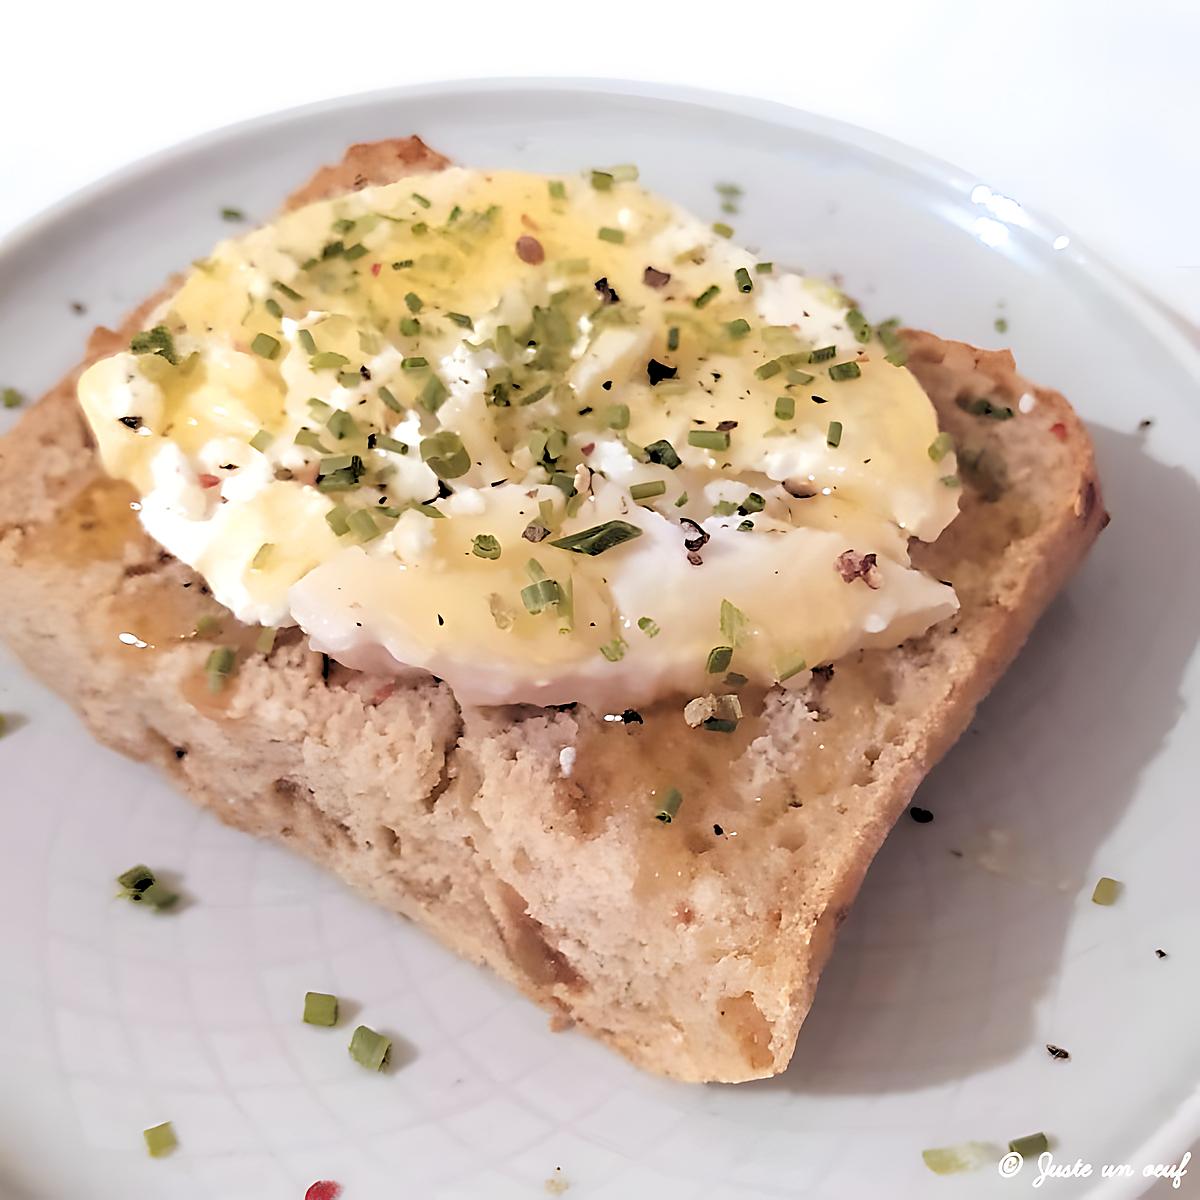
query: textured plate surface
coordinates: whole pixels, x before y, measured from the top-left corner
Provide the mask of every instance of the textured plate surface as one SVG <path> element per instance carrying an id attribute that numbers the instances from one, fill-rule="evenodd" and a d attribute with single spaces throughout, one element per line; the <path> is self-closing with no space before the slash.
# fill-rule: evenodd
<path id="1" fill-rule="evenodd" d="M 1048 1180 L 1045 1195 L 1137 1196 L 1145 1163 L 1173 1162 L 1200 1132 L 1200 1031 L 1194 1018 L 1200 959 L 1195 881 L 1200 499 L 1200 362 L 1182 330 L 1068 238 L 977 181 L 863 132 L 758 102 L 642 85 L 489 83 L 425 88 L 355 98 L 226 130 L 135 167 L 55 209 L 0 247 L 0 358 L 6 383 L 36 394 L 78 358 L 90 323 L 112 320 L 230 230 L 218 213 L 227 204 L 266 218 L 289 189 L 353 141 L 414 132 L 462 163 L 553 170 L 635 160 L 647 184 L 715 218 L 717 179 L 745 187 L 738 236 L 775 260 L 840 277 L 866 309 L 989 346 L 1011 343 L 1026 374 L 1066 391 L 1093 428 L 1113 524 L 959 745 L 920 790 L 934 823 L 902 821 L 869 874 L 786 1075 L 757 1085 L 692 1087 L 645 1077 L 579 1034 L 550 1034 L 544 1016 L 501 985 L 289 854 L 218 826 L 146 770 L 94 745 L 64 704 L 0 661 L 0 708 L 17 726 L 0 744 L 0 1192 L 3 1197 L 299 1200 L 314 1179 L 340 1180 L 346 1197 L 536 1197 L 548 1179 L 569 1183 L 571 1198 L 1011 1196 L 1032 1185 L 1034 1167 L 1004 1181 L 995 1165 L 1008 1138 L 1046 1129 L 1060 1158 L 1094 1163 L 1093 1179 Z M 305 989 L 340 993 L 355 1019 L 397 1035 L 399 1064 L 370 1077 L 346 1056 L 347 1033 L 299 1023 Z M 161 919 L 112 900 L 114 873 L 141 859 L 176 871 L 192 903 Z M 926 1171 L 920 1149 L 965 1141 L 995 1146 L 982 1168 L 947 1182 Z M 170 1159 L 147 1159 L 140 1130 L 171 1119 L 181 1144 Z M 1121 902 L 1103 909 L 1088 899 L 1100 874 L 1125 881 Z M 1103 1163 L 1131 1163 L 1134 1178 L 1100 1181 Z M 1044 1043 L 1067 1047 L 1071 1061 L 1052 1061 Z"/>

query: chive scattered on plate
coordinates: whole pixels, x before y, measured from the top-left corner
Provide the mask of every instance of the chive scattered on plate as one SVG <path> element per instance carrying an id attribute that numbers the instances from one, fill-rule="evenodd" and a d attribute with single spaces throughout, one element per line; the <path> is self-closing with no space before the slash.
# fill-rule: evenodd
<path id="1" fill-rule="evenodd" d="M 665 824 L 671 824 L 678 812 L 682 802 L 682 795 L 678 788 L 672 787 L 664 795 L 660 806 L 655 814 L 655 818 Z"/>
<path id="2" fill-rule="evenodd" d="M 363 1025 L 359 1025 L 354 1031 L 349 1047 L 349 1053 L 354 1060 L 367 1069 L 379 1071 L 387 1064 L 391 1048 L 391 1040 Z"/>
<path id="3" fill-rule="evenodd" d="M 1123 886 L 1119 881 L 1108 877 L 1101 877 L 1096 884 L 1091 898 L 1093 903 L 1104 906 L 1112 906 L 1119 897 Z"/>
<path id="4" fill-rule="evenodd" d="M 338 1000 L 336 996 L 330 994 L 314 992 L 306 992 L 305 997 L 303 1015 L 303 1023 L 327 1027 L 336 1025 L 338 1018 Z"/>
<path id="5" fill-rule="evenodd" d="M 169 1153 L 177 1147 L 178 1143 L 172 1125 L 169 1121 L 144 1130 L 143 1135 L 148 1152 L 151 1157 L 161 1157 Z"/>
<path id="6" fill-rule="evenodd" d="M 1047 1135 L 1040 1131 L 1035 1133 L 1011 1140 L 1008 1144 L 1008 1150 L 1019 1154 L 1024 1158 L 1035 1157 L 1049 1149 L 1049 1141 Z"/>

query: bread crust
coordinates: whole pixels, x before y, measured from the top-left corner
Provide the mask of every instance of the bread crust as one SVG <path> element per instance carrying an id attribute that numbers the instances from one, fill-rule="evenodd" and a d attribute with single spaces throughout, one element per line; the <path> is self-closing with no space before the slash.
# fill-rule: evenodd
<path id="1" fill-rule="evenodd" d="M 157 762 L 190 797 L 235 827 L 281 840 L 329 867 L 379 903 L 422 923 L 451 948 L 494 969 L 564 1022 L 575 1022 L 648 1070 L 685 1080 L 742 1081 L 785 1069 L 820 973 L 868 865 L 925 774 L 955 740 L 1107 521 L 1087 430 L 1061 394 L 1024 381 L 1007 352 L 984 351 L 908 329 L 909 363 L 970 463 L 960 516 L 933 546 L 913 545 L 914 562 L 956 585 L 963 606 L 958 616 L 895 650 L 854 654 L 803 693 L 768 693 L 733 738 L 705 738 L 683 727 L 677 702 L 645 711 L 641 724 L 608 721 L 584 708 L 461 710 L 446 685 L 430 680 L 400 684 L 344 670 L 308 650 L 297 631 L 282 634 L 268 655 L 247 652 L 229 686 L 216 698 L 204 692 L 202 664 L 213 642 L 191 635 L 196 616 L 218 611 L 197 577 L 141 534 L 121 486 L 105 481 L 74 395 L 79 370 L 128 343 L 157 296 L 115 330 L 96 329 L 82 364 L 29 410 L 0 445 L 0 631 L 29 669 L 72 702 L 100 740 L 136 758 Z M 287 207 L 449 164 L 416 137 L 353 146 L 288 198 Z M 696 781 L 678 821 L 664 828 L 642 802 L 664 764 L 686 761 Z M 963 410 L 960 399 L 995 397 L 1019 410 L 1011 421 L 986 421 Z M 251 636 L 226 615 L 221 638 L 247 645 Z M 122 631 L 151 644 L 140 649 L 117 640 Z M 564 773 L 561 751 L 575 750 L 575 769 Z"/>

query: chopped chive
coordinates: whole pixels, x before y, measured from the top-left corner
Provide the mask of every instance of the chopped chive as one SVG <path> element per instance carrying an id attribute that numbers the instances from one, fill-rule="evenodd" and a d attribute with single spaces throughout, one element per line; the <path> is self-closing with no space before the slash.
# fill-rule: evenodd
<path id="1" fill-rule="evenodd" d="M 405 317 L 400 319 L 399 326 L 401 336 L 414 337 L 419 335 L 421 331 L 421 326 L 419 320 L 413 317 Z"/>
<path id="2" fill-rule="evenodd" d="M 558 583 L 552 579 L 545 578 L 538 580 L 523 588 L 520 593 L 523 605 L 531 615 L 537 615 L 544 611 L 549 605 L 557 604 L 561 596 L 561 592 Z"/>
<path id="3" fill-rule="evenodd" d="M 792 396 L 780 395 L 775 402 L 774 413 L 777 419 L 789 421 L 795 418 L 795 400 Z"/>
<path id="4" fill-rule="evenodd" d="M 787 373 L 787 386 L 806 385 L 814 381 L 815 376 L 811 374 L 795 369 L 790 369 Z"/>
<path id="5" fill-rule="evenodd" d="M 730 445 L 730 435 L 728 431 L 705 430 L 693 430 L 688 433 L 687 441 L 689 445 L 710 450 L 727 450 Z"/>
<path id="6" fill-rule="evenodd" d="M 668 329 L 666 345 L 669 351 L 674 351 L 678 349 L 680 332 L 678 326 L 673 326 Z"/>
<path id="7" fill-rule="evenodd" d="M 781 683 L 791 678 L 808 668 L 806 662 L 803 658 L 797 657 L 786 664 L 778 673 L 778 679 Z"/>
<path id="8" fill-rule="evenodd" d="M 688 494 L 685 490 L 677 499 L 674 503 L 675 507 L 680 508 L 684 506 L 688 503 Z"/>
<path id="9" fill-rule="evenodd" d="M 857 378 L 861 376 L 861 370 L 859 364 L 853 360 L 833 365 L 828 368 L 828 375 L 832 381 L 843 381 Z"/>
<path id="10" fill-rule="evenodd" d="M 976 1169 L 986 1157 L 991 1157 L 990 1148 L 976 1144 L 967 1143 L 960 1147 L 931 1148 L 922 1150 L 922 1160 L 933 1173 L 943 1176 Z"/>
<path id="11" fill-rule="evenodd" d="M 831 345 L 812 350 L 808 355 L 807 360 L 810 363 L 817 363 L 826 361 L 836 356 L 837 350 L 836 345 Z"/>
<path id="12" fill-rule="evenodd" d="M 275 439 L 274 435 L 264 429 L 260 429 L 250 440 L 250 446 L 257 451 L 264 453 L 273 443 Z"/>
<path id="13" fill-rule="evenodd" d="M 719 195 L 730 198 L 735 198 L 743 195 L 743 190 L 741 186 L 732 182 L 719 182 L 714 185 Z"/>
<path id="14" fill-rule="evenodd" d="M 147 331 L 138 332 L 130 339 L 130 351 L 135 354 L 150 354 L 162 357 L 173 366 L 178 365 L 179 361 L 172 335 L 166 326 L 160 324 Z M 6 407 L 14 407 L 10 402 L 11 397 L 6 397 L 5 403 Z"/>
<path id="15" fill-rule="evenodd" d="M 954 475 L 947 475 L 939 478 L 939 482 L 944 486 L 951 488 L 957 488 L 961 486 L 961 482 L 958 476 Z"/>
<path id="16" fill-rule="evenodd" d="M 750 621 L 742 611 L 726 599 L 722 599 L 720 606 L 719 624 L 722 635 L 734 648 L 741 643 Z"/>
<path id="17" fill-rule="evenodd" d="M 758 274 L 771 274 L 773 271 L 773 262 L 766 261 L 768 262 L 759 262 L 755 264 L 755 272 Z"/>
<path id="18" fill-rule="evenodd" d="M 610 520 L 599 525 L 556 539 L 549 544 L 555 547 L 590 556 L 596 556 L 616 546 L 641 536 L 642 530 L 637 526 L 621 520 Z"/>
<path id="19" fill-rule="evenodd" d="M 928 454 L 930 459 L 935 462 L 939 462 L 954 449 L 953 437 L 947 432 L 943 431 L 939 433 L 928 448 Z"/>
<path id="20" fill-rule="evenodd" d="M 21 392 L 15 388 L 9 387 L 3 388 L 2 399 L 3 407 L 9 409 L 17 408 L 23 404 L 25 398 Z"/>
<path id="21" fill-rule="evenodd" d="M 737 511 L 737 505 L 735 501 L 724 500 L 716 503 L 713 508 L 713 514 L 717 516 L 727 516 L 731 515 Z"/>
<path id="22" fill-rule="evenodd" d="M 650 462 L 665 466 L 671 470 L 677 469 L 681 464 L 681 460 L 671 443 L 663 438 L 645 446 L 645 452 Z"/>
<path id="23" fill-rule="evenodd" d="M 713 232 L 719 236 L 728 239 L 733 237 L 734 231 L 732 227 L 726 223 L 722 222 L 714 222 L 711 227 Z"/>
<path id="24" fill-rule="evenodd" d="M 614 180 L 612 174 L 606 171 L 592 170 L 590 174 L 590 179 L 591 185 L 595 190 L 602 191 L 607 191 L 611 190 Z"/>
<path id="25" fill-rule="evenodd" d="M 398 413 L 403 412 L 403 408 L 397 400 L 393 393 L 385 386 L 378 387 L 378 395 L 385 405 L 392 411 Z"/>
<path id="26" fill-rule="evenodd" d="M 973 415 L 1002 421 L 1010 419 L 1014 416 L 1014 411 L 1011 407 L 999 404 L 986 398 L 967 398 L 963 397 L 956 402 L 959 408 Z"/>
<path id="27" fill-rule="evenodd" d="M 264 307 L 269 314 L 278 320 L 284 316 L 282 306 L 272 297 L 268 297 L 264 302 Z"/>
<path id="28" fill-rule="evenodd" d="M 231 222 L 239 222 L 246 220 L 244 211 L 235 207 L 223 207 L 220 211 L 221 219 Z"/>
<path id="29" fill-rule="evenodd" d="M 1121 893 L 1122 885 L 1119 881 L 1108 877 L 1101 877 L 1096 884 L 1091 898 L 1093 903 L 1104 906 L 1109 906 L 1115 903 Z"/>
<path id="30" fill-rule="evenodd" d="M 729 667 L 733 653 L 733 646 L 718 646 L 709 651 L 706 664 L 706 674 L 719 674 L 725 672 Z"/>
<path id="31" fill-rule="evenodd" d="M 364 507 L 351 512 L 347 518 L 347 524 L 350 532 L 363 541 L 369 541 L 380 535 L 382 531 L 376 524 L 372 512 Z"/>
<path id="32" fill-rule="evenodd" d="M 764 380 L 768 379 L 780 373 L 782 369 L 780 362 L 777 360 L 770 360 L 759 366 L 754 372 L 757 379 Z"/>
<path id="33" fill-rule="evenodd" d="M 753 289 L 753 282 L 747 269 L 742 267 L 735 270 L 735 282 L 740 293 L 750 293 Z"/>
<path id="34" fill-rule="evenodd" d="M 693 300 L 694 307 L 699 308 L 705 307 L 720 291 L 720 287 L 714 283 Z"/>
<path id="35" fill-rule="evenodd" d="M 413 370 L 425 368 L 429 365 L 427 359 L 421 356 L 410 356 L 402 358 L 401 363 L 401 368 L 405 370 Z"/>
<path id="36" fill-rule="evenodd" d="M 321 442 L 316 432 L 310 429 L 304 428 L 297 432 L 294 438 L 294 444 L 315 450 L 323 454 L 327 454 L 328 450 Z"/>
<path id="37" fill-rule="evenodd" d="M 414 192 L 412 195 L 412 199 L 418 203 L 423 208 L 427 209 L 431 207 L 431 201 L 422 195 Z"/>
<path id="38" fill-rule="evenodd" d="M 353 261 L 367 254 L 368 250 L 363 244 L 357 243 L 345 249 L 344 254 L 344 258 L 349 261 Z"/>
<path id="39" fill-rule="evenodd" d="M 607 427 L 614 429 L 624 429 L 628 427 L 630 419 L 630 411 L 628 405 L 618 404 L 606 408 L 603 414 Z"/>
<path id="40" fill-rule="evenodd" d="M 418 402 L 429 412 L 436 412 L 448 397 L 449 393 L 439 376 L 432 374 L 419 395 Z"/>
<path id="41" fill-rule="evenodd" d="M 999 333 L 1005 333 L 1008 329 L 1008 321 L 1003 317 L 997 317 L 994 322 L 994 329 Z"/>
<path id="42" fill-rule="evenodd" d="M 312 332 L 306 328 L 302 328 L 297 331 L 297 339 L 304 351 L 311 356 L 318 353 L 318 349 Z"/>
<path id="43" fill-rule="evenodd" d="M 557 180 L 552 180 L 548 182 L 548 189 L 550 196 L 554 199 L 566 199 L 566 189 L 563 181 Z"/>
<path id="44" fill-rule="evenodd" d="M 604 658 L 611 662 L 616 662 L 623 659 L 628 646 L 621 637 L 617 637 L 608 643 L 604 644 L 600 647 L 600 651 Z"/>
<path id="45" fill-rule="evenodd" d="M 557 265 L 559 270 L 566 274 L 576 274 L 588 272 L 590 268 L 589 258 L 581 257 L 562 260 Z"/>
<path id="46" fill-rule="evenodd" d="M 737 688 L 745 686 L 749 681 L 747 676 L 738 672 L 730 672 L 725 675 L 724 681 L 725 685 L 730 687 Z"/>
<path id="47" fill-rule="evenodd" d="M 765 509 L 765 498 L 760 494 L 752 491 L 748 493 L 737 510 L 739 514 L 743 516 L 761 512 Z"/>
<path id="48" fill-rule="evenodd" d="M 274 647 L 278 631 L 275 627 L 264 627 L 256 637 L 254 647 L 256 651 L 265 655 L 270 653 Z"/>
<path id="49" fill-rule="evenodd" d="M 345 410 L 335 409 L 331 414 L 327 422 L 327 427 L 337 440 L 343 440 L 349 437 L 356 437 L 359 433 L 358 426 L 351 414 Z"/>
<path id="50" fill-rule="evenodd" d="M 488 534 L 475 535 L 472 541 L 472 553 L 482 559 L 495 560 L 501 556 L 502 551 L 500 543 L 495 536 Z"/>
<path id="51" fill-rule="evenodd" d="M 337 352 L 331 351 L 322 351 L 310 356 L 310 366 L 313 370 L 330 369 L 336 369 L 348 365 L 350 360 L 345 356 Z"/>
<path id="52" fill-rule="evenodd" d="M 387 435 L 378 434 L 373 436 L 372 448 L 402 455 L 406 455 L 410 452 L 408 445 Z"/>
<path id="53" fill-rule="evenodd" d="M 252 559 L 250 564 L 251 570 L 263 570 L 269 562 L 274 552 L 275 548 L 274 543 L 264 542 L 258 549 Z"/>
<path id="54" fill-rule="evenodd" d="M 1049 1149 L 1049 1141 L 1045 1132 L 1039 1132 L 1014 1139 L 1007 1144 L 1010 1152 L 1019 1154 L 1024 1158 L 1035 1158 Z"/>
<path id="55" fill-rule="evenodd" d="M 851 308 L 846 315 L 846 321 L 857 341 L 864 344 L 870 341 L 872 334 L 872 328 L 858 308 Z"/>
<path id="56" fill-rule="evenodd" d="M 235 665 L 236 652 L 232 647 L 216 647 L 210 653 L 205 664 L 205 670 L 209 691 L 213 693 L 220 692 L 224 686 Z"/>
<path id="57" fill-rule="evenodd" d="M 391 1048 L 391 1040 L 363 1025 L 359 1025 L 354 1031 L 349 1047 L 351 1057 L 362 1066 L 371 1070 L 380 1071 L 387 1063 Z"/>
<path id="58" fill-rule="evenodd" d="M 428 226 L 426 222 L 422 221 L 412 223 L 411 232 L 417 236 L 421 236 L 428 232 Z"/>
<path id="59" fill-rule="evenodd" d="M 169 1121 L 144 1130 L 143 1135 L 147 1150 L 151 1157 L 161 1157 L 167 1155 L 179 1145 L 172 1125 Z"/>
<path id="60" fill-rule="evenodd" d="M 617 229 L 610 227 L 601 227 L 598 231 L 597 235 L 600 240 L 615 244 L 623 244 L 625 240 L 625 234 L 623 230 Z"/>
<path id="61" fill-rule="evenodd" d="M 830 421 L 827 432 L 827 445 L 832 448 L 836 448 L 840 445 L 843 429 L 842 423 L 838 421 Z"/>
<path id="62" fill-rule="evenodd" d="M 740 339 L 750 332 L 751 326 L 744 318 L 738 318 L 727 323 L 725 327 L 727 333 L 731 338 Z"/>
<path id="63" fill-rule="evenodd" d="M 305 996 L 303 1014 L 303 1022 L 308 1024 L 327 1027 L 331 1027 L 337 1024 L 339 1006 L 337 996 L 329 994 L 314 992 L 306 992 Z"/>
<path id="64" fill-rule="evenodd" d="M 302 295 L 284 283 L 277 280 L 272 284 L 279 292 L 289 299 L 295 301 L 299 301 L 303 299 Z"/>
<path id="65" fill-rule="evenodd" d="M 462 313 L 449 311 L 444 314 L 448 320 L 461 327 L 470 330 L 474 329 L 473 321 L 471 317 Z"/>
<path id="66" fill-rule="evenodd" d="M 666 492 L 666 481 L 658 480 L 630 485 L 630 496 L 636 501 L 650 499 L 662 495 Z"/>
<path id="67" fill-rule="evenodd" d="M 152 885 L 156 880 L 154 872 L 143 864 L 139 864 L 119 874 L 117 878 L 118 885 L 125 891 L 144 891 Z"/>
<path id="68" fill-rule="evenodd" d="M 423 439 L 420 444 L 420 457 L 439 478 L 445 480 L 458 478 L 467 473 L 471 465 L 471 461 L 459 435 L 448 430 L 442 430 Z"/>
<path id="69" fill-rule="evenodd" d="M 415 293 L 410 291 L 405 296 L 405 302 L 410 312 L 415 313 L 420 312 L 423 307 L 423 303 L 420 297 Z"/>
<path id="70" fill-rule="evenodd" d="M 340 537 L 349 532 L 348 517 L 350 511 L 343 505 L 336 505 L 325 514 L 325 519 L 336 536 Z"/>
<path id="71" fill-rule="evenodd" d="M 672 787 L 666 793 L 654 818 L 665 824 L 671 824 L 678 812 L 682 802 L 682 795 L 679 789 Z"/>
<path id="72" fill-rule="evenodd" d="M 610 173 L 616 182 L 629 182 L 636 181 L 639 176 L 639 171 L 636 165 L 632 164 L 620 164 L 610 169 Z"/>
<path id="73" fill-rule="evenodd" d="M 642 617 L 637 620 L 638 627 L 648 638 L 654 638 L 661 632 L 660 627 L 654 620 L 648 617 Z"/>

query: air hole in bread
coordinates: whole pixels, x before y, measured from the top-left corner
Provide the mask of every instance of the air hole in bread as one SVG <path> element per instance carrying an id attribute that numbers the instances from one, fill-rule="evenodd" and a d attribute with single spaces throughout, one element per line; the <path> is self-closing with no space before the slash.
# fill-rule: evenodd
<path id="1" fill-rule="evenodd" d="M 752 1069 L 763 1070 L 771 1066 L 773 1059 L 770 1048 L 771 1036 L 771 1027 L 749 991 L 740 995 L 723 997 L 718 1003 L 718 1023 L 722 1030 L 737 1043 L 742 1056 Z"/>
<path id="2" fill-rule="evenodd" d="M 502 881 L 497 881 L 494 888 L 493 911 L 511 961 L 535 986 L 548 988 L 561 983 L 573 988 L 580 986 L 582 981 L 561 953 L 546 939 L 544 927 L 528 913 L 526 900 L 513 887 Z"/>

